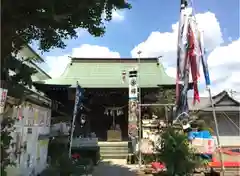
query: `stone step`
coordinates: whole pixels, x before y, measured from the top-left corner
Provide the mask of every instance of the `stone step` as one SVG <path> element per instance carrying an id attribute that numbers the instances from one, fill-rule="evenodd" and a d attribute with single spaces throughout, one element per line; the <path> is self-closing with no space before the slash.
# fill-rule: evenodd
<path id="1" fill-rule="evenodd" d="M 117 151 L 115 152 L 122 151 L 128 151 L 128 147 L 100 147 L 100 151 Z"/>
<path id="2" fill-rule="evenodd" d="M 123 152 L 128 152 L 128 148 L 127 147 L 123 148 L 119 148 L 121 147 L 117 148 L 104 147 L 100 147 L 100 152 L 116 152 L 114 153 Z"/>
<path id="3" fill-rule="evenodd" d="M 109 153 L 118 154 L 122 154 L 123 153 L 128 154 L 128 150 L 114 151 L 106 151 L 108 150 L 102 151 L 100 149 L 100 154 L 111 154 Z"/>
<path id="4" fill-rule="evenodd" d="M 101 159 L 125 159 L 126 161 L 127 156 L 125 155 L 101 155 Z"/>
<path id="5" fill-rule="evenodd" d="M 112 149 L 100 148 L 100 153 L 116 153 L 114 154 L 123 153 L 128 153 L 128 148 L 114 149 Z"/>
<path id="6" fill-rule="evenodd" d="M 103 159 L 126 159 L 127 158 L 127 154 L 116 154 L 118 155 L 114 154 L 102 154 L 101 157 Z"/>
<path id="7" fill-rule="evenodd" d="M 128 154 L 128 142 L 98 142 L 98 144 L 100 147 L 100 154 L 103 159 L 126 159 Z"/>
<path id="8" fill-rule="evenodd" d="M 100 154 L 106 154 L 104 153 L 108 154 L 112 153 L 115 154 L 119 154 L 123 153 L 128 154 L 128 150 L 112 151 L 105 150 L 101 151 L 100 149 Z"/>
<path id="9" fill-rule="evenodd" d="M 128 142 L 126 141 L 127 142 L 123 141 L 125 142 L 98 142 L 98 145 L 101 147 L 128 147 Z"/>

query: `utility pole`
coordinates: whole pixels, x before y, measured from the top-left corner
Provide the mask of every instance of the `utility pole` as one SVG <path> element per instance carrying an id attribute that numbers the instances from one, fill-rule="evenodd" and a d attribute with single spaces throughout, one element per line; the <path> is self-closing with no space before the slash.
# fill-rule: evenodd
<path id="1" fill-rule="evenodd" d="M 141 55 L 142 51 L 138 51 L 138 77 L 137 81 L 138 79 L 138 102 L 139 100 L 138 105 L 138 113 L 139 117 L 138 126 L 138 135 L 139 133 L 138 137 L 139 141 L 138 145 L 139 155 L 139 169 L 141 168 L 142 164 L 142 158 L 141 147 L 142 137 L 141 139 L 142 131 L 142 125 L 141 110 L 141 92 L 140 77 L 140 73 Z"/>

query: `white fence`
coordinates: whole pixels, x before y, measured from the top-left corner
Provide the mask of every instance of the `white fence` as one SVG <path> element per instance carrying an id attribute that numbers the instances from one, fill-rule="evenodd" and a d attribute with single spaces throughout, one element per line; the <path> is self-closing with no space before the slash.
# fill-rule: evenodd
<path id="1" fill-rule="evenodd" d="M 233 147 L 237 146 L 235 147 L 240 147 L 240 136 L 220 136 L 220 142 L 223 147 L 226 146 L 235 146 Z M 216 141 L 216 137 L 214 135 L 214 137 Z"/>

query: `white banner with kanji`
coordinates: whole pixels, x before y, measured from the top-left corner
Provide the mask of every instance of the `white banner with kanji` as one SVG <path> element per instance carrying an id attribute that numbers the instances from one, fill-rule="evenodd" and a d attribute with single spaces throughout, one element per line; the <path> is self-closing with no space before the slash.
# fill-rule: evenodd
<path id="1" fill-rule="evenodd" d="M 4 112 L 4 109 L 7 97 L 8 90 L 6 89 L 0 88 L 0 114 Z"/>
<path id="2" fill-rule="evenodd" d="M 215 142 L 216 141 L 212 138 L 206 138 L 208 139 L 202 138 L 196 138 L 191 141 L 191 145 L 195 150 L 196 148 L 196 152 L 199 153 L 205 153 L 210 154 L 214 152 L 216 147 Z"/>

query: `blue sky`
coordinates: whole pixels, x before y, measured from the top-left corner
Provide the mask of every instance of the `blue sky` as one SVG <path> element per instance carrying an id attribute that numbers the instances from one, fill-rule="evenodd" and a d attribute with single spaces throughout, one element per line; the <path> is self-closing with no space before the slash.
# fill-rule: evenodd
<path id="1" fill-rule="evenodd" d="M 95 51 L 108 52 L 104 56 L 112 52 L 117 52 L 122 57 L 131 57 L 136 55 L 132 54 L 140 47 L 140 43 L 142 43 L 143 52 L 146 52 L 143 55 L 147 57 L 155 56 L 158 54 L 164 55 L 167 59 L 163 60 L 164 67 L 169 71 L 170 75 L 173 75 L 174 65 L 169 63 L 175 63 L 175 48 L 171 46 L 175 45 L 175 41 L 169 42 L 175 38 L 172 26 L 174 24 L 179 20 L 179 6 L 180 0 L 131 0 L 132 8 L 131 10 L 117 12 L 121 18 L 115 19 L 111 22 L 107 24 L 107 29 L 106 33 L 103 37 L 95 38 L 91 36 L 86 32 L 82 32 L 78 39 L 66 41 L 67 47 L 64 49 L 54 49 L 47 53 L 42 54 L 46 60 L 46 64 L 43 64 L 43 69 L 49 72 L 53 69 L 54 71 L 54 62 L 59 64 L 61 62 L 64 68 L 67 63 L 67 59 L 63 62 L 64 58 L 73 53 L 72 48 L 78 49 L 82 47 L 82 50 L 78 50 L 79 57 L 88 56 L 87 52 L 83 54 L 88 48 L 89 52 L 89 57 L 95 57 L 91 55 L 96 47 L 91 49 L 92 46 L 101 46 Z M 223 80 L 231 79 L 231 83 L 225 84 L 219 82 L 224 89 L 227 89 L 235 84 L 235 80 L 233 80 L 233 74 L 240 74 L 238 70 L 226 71 L 224 76 L 219 77 L 219 70 L 221 70 L 223 65 L 240 63 L 237 59 L 240 54 L 236 47 L 239 43 L 239 0 L 193 0 L 194 13 L 199 14 L 199 22 L 206 34 L 205 41 L 206 45 L 209 46 L 209 56 L 210 68 L 212 71 L 213 82 L 217 82 Z M 87 49 L 81 46 L 88 43 Z M 108 56 L 113 58 L 116 54 Z M 230 53 L 231 53 L 231 58 L 228 58 Z M 221 62 L 217 64 L 216 62 Z"/>
<path id="2" fill-rule="evenodd" d="M 59 52 L 70 52 L 73 47 L 79 46 L 86 43 L 88 44 L 106 46 L 110 49 L 116 51 L 120 53 L 122 57 L 131 57 L 130 52 L 134 46 L 138 44 L 147 38 L 150 33 L 157 30 L 162 32 L 171 30 L 171 25 L 179 19 L 179 0 L 147 0 L 132 0 L 131 3 L 133 7 L 132 9 L 124 12 L 124 20 L 120 23 L 112 23 L 108 24 L 106 33 L 104 37 L 95 38 L 87 34 L 84 35 L 75 40 L 71 40 L 67 41 L 67 47 L 63 50 L 59 49 L 55 49 L 48 53 L 43 54 L 49 56 L 54 56 L 59 54 Z M 227 42 L 229 37 L 236 40 L 239 36 L 239 25 L 235 25 L 239 23 L 239 0 L 194 0 L 195 13 L 202 13 L 208 11 L 215 13 L 216 16 L 220 23 L 224 38 Z"/>

